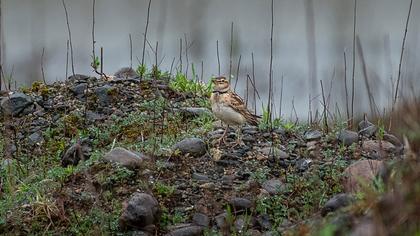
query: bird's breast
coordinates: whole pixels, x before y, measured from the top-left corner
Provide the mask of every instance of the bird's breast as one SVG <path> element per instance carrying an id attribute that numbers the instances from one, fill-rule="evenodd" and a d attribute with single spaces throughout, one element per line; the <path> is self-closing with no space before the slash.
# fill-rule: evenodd
<path id="1" fill-rule="evenodd" d="M 229 106 L 223 103 L 217 103 L 217 102 L 212 104 L 212 111 L 216 117 L 225 123 L 229 125 L 241 125 L 245 123 L 246 121 L 245 117 L 241 114 Z"/>

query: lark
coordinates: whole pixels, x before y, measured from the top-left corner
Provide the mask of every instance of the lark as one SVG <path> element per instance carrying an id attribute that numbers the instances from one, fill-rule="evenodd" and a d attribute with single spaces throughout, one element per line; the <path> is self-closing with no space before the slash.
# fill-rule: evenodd
<path id="1" fill-rule="evenodd" d="M 220 140 L 223 140 L 226 134 L 229 127 L 230 126 L 234 126 L 239 127 L 247 123 L 254 126 L 258 125 L 258 120 L 260 117 L 251 113 L 247 108 L 242 98 L 231 90 L 229 81 L 224 77 L 217 77 L 211 80 L 214 85 L 214 88 L 210 98 L 211 105 L 212 107 L 212 111 L 216 117 L 226 124 L 228 125 L 225 131 Z M 237 143 L 239 140 L 239 134 L 238 137 Z"/>

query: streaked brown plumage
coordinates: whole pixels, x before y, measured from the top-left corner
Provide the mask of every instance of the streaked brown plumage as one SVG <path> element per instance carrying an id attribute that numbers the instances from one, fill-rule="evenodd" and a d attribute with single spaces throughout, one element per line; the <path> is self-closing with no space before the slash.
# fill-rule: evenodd
<path id="1" fill-rule="evenodd" d="M 212 80 L 214 85 L 214 89 L 210 99 L 212 107 L 213 112 L 216 117 L 225 123 L 229 125 L 239 126 L 247 123 L 254 126 L 258 125 L 258 120 L 259 116 L 252 114 L 247 108 L 243 100 L 235 92 L 231 91 L 229 81 L 224 77 L 217 77 Z"/>

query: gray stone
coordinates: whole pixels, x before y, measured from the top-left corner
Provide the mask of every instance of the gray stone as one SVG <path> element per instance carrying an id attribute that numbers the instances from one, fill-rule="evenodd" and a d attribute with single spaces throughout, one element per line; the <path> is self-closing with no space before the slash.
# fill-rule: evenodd
<path id="1" fill-rule="evenodd" d="M 224 230 L 222 229 L 226 229 L 228 228 L 227 219 L 227 213 L 223 213 L 218 215 L 214 218 L 214 220 L 218 228 Z"/>
<path id="2" fill-rule="evenodd" d="M 359 133 L 361 136 L 368 137 L 368 138 L 372 137 L 377 134 L 378 128 L 374 125 L 370 125 L 372 126 L 369 126 L 359 131 Z"/>
<path id="3" fill-rule="evenodd" d="M 403 145 L 401 141 L 395 136 L 391 134 L 384 134 L 383 139 L 384 140 L 389 142 L 395 146 L 398 147 L 403 147 Z"/>
<path id="4" fill-rule="evenodd" d="M 123 229 L 141 229 L 150 225 L 156 224 L 159 220 L 159 215 L 160 211 L 158 202 L 154 197 L 148 194 L 144 193 L 134 193 L 130 198 L 124 205 L 122 214 L 119 220 L 120 227 Z"/>
<path id="5" fill-rule="evenodd" d="M 124 79 L 134 79 L 138 77 L 139 77 L 135 71 L 130 67 L 124 67 L 122 68 L 116 72 L 115 72 L 114 76 L 117 78 Z"/>
<path id="6" fill-rule="evenodd" d="M 363 219 L 355 226 L 349 235 L 352 236 L 373 236 L 380 235 L 373 221 L 369 219 Z"/>
<path id="7" fill-rule="evenodd" d="M 28 141 L 29 145 L 35 145 L 40 143 L 44 140 L 42 135 L 41 132 L 38 131 L 33 133 L 28 137 Z"/>
<path id="8" fill-rule="evenodd" d="M 80 141 L 82 142 L 79 141 L 67 148 L 66 147 L 66 151 L 62 154 L 61 159 L 61 163 L 63 167 L 68 167 L 66 166 L 70 165 L 76 166 L 80 161 L 80 160 L 84 160 L 88 159 L 90 155 L 91 149 L 88 142 L 85 140 Z"/>
<path id="9" fill-rule="evenodd" d="M 99 105 L 103 106 L 107 106 L 111 104 L 114 99 L 113 93 L 117 92 L 116 91 L 116 88 L 112 86 L 108 85 L 104 85 L 95 89 L 95 93 L 98 99 L 98 101 Z"/>
<path id="10" fill-rule="evenodd" d="M 375 125 L 371 123 L 371 122 L 367 120 L 363 120 L 359 122 L 358 126 L 358 130 L 360 131 L 367 128 L 371 126 L 373 126 Z"/>
<path id="11" fill-rule="evenodd" d="M 328 214 L 329 212 L 333 212 L 343 207 L 345 207 L 349 205 L 352 201 L 353 199 L 351 195 L 345 193 L 341 193 L 336 195 L 327 201 L 321 210 L 321 215 L 324 216 Z"/>
<path id="12" fill-rule="evenodd" d="M 79 98 L 83 98 L 85 94 L 85 92 L 87 88 L 87 83 L 78 83 L 80 84 L 76 84 L 74 87 L 70 88 L 71 92 L 77 97 Z"/>
<path id="13" fill-rule="evenodd" d="M 98 113 L 90 111 L 87 111 L 86 113 L 86 117 L 88 121 L 93 122 L 102 120 L 106 119 L 104 118 L 106 117 Z"/>
<path id="14" fill-rule="evenodd" d="M 191 116 L 197 116 L 208 115 L 212 115 L 212 113 L 209 109 L 202 107 L 186 107 L 184 108 L 180 108 L 180 110 L 183 114 Z"/>
<path id="15" fill-rule="evenodd" d="M 362 150 L 366 152 L 370 158 L 377 159 L 382 159 L 387 157 L 392 154 L 396 154 L 397 152 L 397 148 L 391 143 L 387 141 L 383 140 L 367 140 L 362 143 Z"/>
<path id="16" fill-rule="evenodd" d="M 312 131 L 307 131 L 304 136 L 305 140 L 310 141 L 319 140 L 322 136 L 322 132 L 317 130 L 310 130 Z"/>
<path id="17" fill-rule="evenodd" d="M 355 131 L 346 130 L 342 130 L 338 133 L 337 138 L 338 140 L 346 146 L 349 146 L 353 144 L 358 142 L 358 133 L 354 132 Z"/>
<path id="18" fill-rule="evenodd" d="M 344 170 L 343 175 L 343 179 L 342 179 L 345 192 L 348 193 L 355 193 L 361 190 L 362 186 L 371 184 L 372 180 L 380 173 L 381 168 L 385 168 L 383 161 L 373 160 L 359 160 L 349 166 Z"/>
<path id="19" fill-rule="evenodd" d="M 123 148 L 117 147 L 112 150 L 106 154 L 103 158 L 107 161 L 120 164 L 121 165 L 128 168 L 136 168 L 142 166 L 143 162 L 149 158 L 145 155 L 127 150 Z"/>
<path id="20" fill-rule="evenodd" d="M 253 207 L 253 203 L 249 200 L 245 198 L 241 198 L 237 197 L 230 200 L 229 203 L 233 209 L 233 210 L 235 213 L 240 211 L 249 210 Z"/>
<path id="21" fill-rule="evenodd" d="M 127 235 L 136 236 L 154 236 L 150 233 L 145 231 L 133 231 L 131 232 Z"/>
<path id="22" fill-rule="evenodd" d="M 198 157 L 203 156 L 206 152 L 206 145 L 204 141 L 198 138 L 187 138 L 175 144 L 172 149 L 177 150 L 181 152 L 181 154 L 189 154 L 192 156 Z"/>
<path id="23" fill-rule="evenodd" d="M 67 80 L 74 83 L 77 82 L 84 82 L 90 78 L 89 76 L 80 74 L 77 74 L 69 76 Z"/>
<path id="24" fill-rule="evenodd" d="M 195 213 L 193 216 L 193 220 L 192 218 L 193 223 L 199 226 L 208 227 L 210 224 L 210 220 L 208 216 L 204 214 L 200 213 Z"/>
<path id="25" fill-rule="evenodd" d="M 289 157 L 289 155 L 285 152 L 279 149 L 280 148 L 272 147 L 265 147 L 260 150 L 261 154 L 266 155 L 264 156 L 274 157 L 276 159 L 288 159 Z"/>
<path id="26" fill-rule="evenodd" d="M 23 93 L 18 92 L 11 95 L 10 96 L 10 100 L 9 97 L 3 98 L 0 103 L 0 107 L 3 113 L 7 113 L 12 112 L 10 113 L 14 116 L 24 115 L 30 113 L 34 109 L 32 105 L 33 105 L 33 101 L 31 97 Z"/>
<path id="27" fill-rule="evenodd" d="M 199 236 L 203 235 L 204 227 L 200 226 L 188 226 L 186 227 L 185 227 L 173 230 L 165 235 L 166 236 Z"/>
<path id="28" fill-rule="evenodd" d="M 197 173 L 193 173 L 192 176 L 193 179 L 198 181 L 202 181 L 206 182 L 204 181 L 208 181 L 210 180 L 208 176 L 203 174 Z"/>
<path id="29" fill-rule="evenodd" d="M 283 182 L 281 180 L 277 179 L 272 179 L 265 181 L 261 187 L 269 193 L 273 195 L 281 193 L 285 188 L 285 186 Z"/>
<path id="30" fill-rule="evenodd" d="M 265 230 L 269 230 L 273 227 L 270 221 L 270 217 L 268 215 L 264 214 L 263 215 L 259 215 L 256 219 L 257 222 L 260 227 Z"/>
<path id="31" fill-rule="evenodd" d="M 308 159 L 300 159 L 296 161 L 296 167 L 299 171 L 303 172 L 307 170 L 310 166 L 312 162 L 312 160 Z"/>

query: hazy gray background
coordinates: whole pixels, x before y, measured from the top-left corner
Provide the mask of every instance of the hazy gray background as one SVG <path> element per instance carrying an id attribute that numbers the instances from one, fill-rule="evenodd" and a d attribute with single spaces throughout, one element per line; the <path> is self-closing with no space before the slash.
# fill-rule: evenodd
<path id="1" fill-rule="evenodd" d="M 152 0 L 148 39 L 153 45 L 159 40 L 159 60 L 163 59 L 162 68 L 168 70 L 173 58 L 179 55 L 179 38 L 187 37 L 188 41 L 193 43 L 189 51 L 189 62 L 194 63 L 199 74 L 203 60 L 205 80 L 217 73 L 216 40 L 219 40 L 222 74 L 229 74 L 229 62 L 230 26 L 234 21 L 234 75 L 239 55 L 242 55 L 240 78 L 238 93 L 244 95 L 246 73 L 251 73 L 251 53 L 254 52 L 256 75 L 263 102 L 267 101 L 267 86 L 269 65 L 270 11 L 271 0 Z M 343 52 L 346 51 L 348 58 L 347 78 L 351 78 L 352 56 L 353 8 L 354 0 L 275 0 L 274 51 L 273 73 L 275 81 L 275 100 L 279 101 L 280 79 L 284 74 L 283 113 L 289 118 L 293 99 L 298 115 L 304 119 L 307 115 L 309 93 L 314 97 L 320 94 L 319 80 L 323 79 L 327 91 L 334 73 L 331 106 L 344 107 L 344 65 Z M 65 75 L 67 30 L 62 0 L 2 0 L 2 44 L 4 69 L 9 74 L 14 67 L 13 77 L 19 84 L 26 85 L 33 81 L 41 79 L 40 58 L 45 47 L 45 70 L 47 81 L 63 80 Z M 396 79 L 403 35 L 410 0 L 358 0 L 358 31 L 363 49 L 367 71 L 376 101 L 381 107 L 389 105 L 391 78 Z M 138 66 L 137 57 L 141 60 L 142 40 L 145 24 L 148 0 L 96 0 L 96 31 L 97 49 L 103 45 L 105 52 L 105 73 L 113 73 L 121 67 L 129 65 L 129 33 L 133 38 L 134 67 Z M 91 49 L 92 0 L 67 0 L 75 58 L 75 73 L 93 74 L 90 67 Z M 419 32 L 420 2 L 415 0 L 408 35 L 403 67 L 403 89 L 408 93 L 411 84 L 417 85 L 414 89 L 418 93 L 419 73 L 416 60 L 420 52 L 418 44 Z M 356 62 L 356 106 L 359 111 L 369 111 L 359 53 Z M 148 49 L 146 57 L 149 66 L 154 60 L 153 53 Z M 319 108 L 319 96 L 313 101 Z M 186 60 L 184 52 L 183 58 L 184 68 Z"/>

